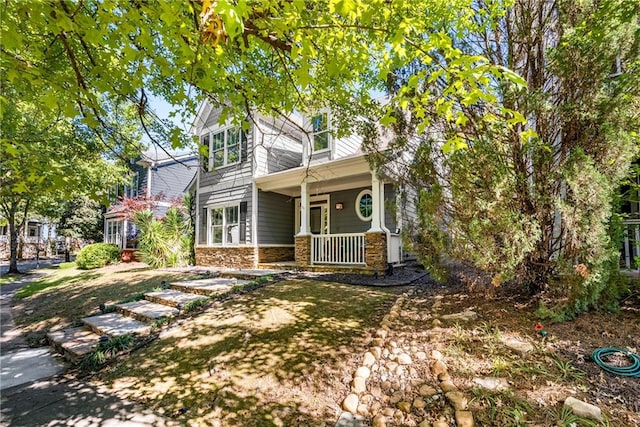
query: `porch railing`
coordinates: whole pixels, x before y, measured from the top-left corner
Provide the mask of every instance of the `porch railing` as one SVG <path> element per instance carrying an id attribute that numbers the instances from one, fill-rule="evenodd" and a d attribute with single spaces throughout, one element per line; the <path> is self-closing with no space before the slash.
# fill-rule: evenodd
<path id="1" fill-rule="evenodd" d="M 365 240 L 364 233 L 347 233 L 343 234 L 334 234 L 312 235 L 311 244 L 311 264 L 347 264 L 360 265 L 365 264 Z"/>
<path id="2" fill-rule="evenodd" d="M 640 219 L 631 219 L 623 221 L 624 228 L 623 249 L 622 247 L 621 257 L 625 267 L 628 269 L 638 269 L 640 266 L 636 265 L 635 257 L 640 257 Z"/>
<path id="3" fill-rule="evenodd" d="M 389 257 L 388 262 L 392 264 L 396 264 L 402 262 L 403 257 L 402 242 L 401 236 L 398 234 L 392 233 L 390 234 L 389 251 Z"/>

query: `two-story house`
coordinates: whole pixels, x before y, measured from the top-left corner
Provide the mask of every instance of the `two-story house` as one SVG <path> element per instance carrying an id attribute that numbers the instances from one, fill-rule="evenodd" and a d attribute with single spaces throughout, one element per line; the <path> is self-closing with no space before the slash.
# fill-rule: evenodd
<path id="1" fill-rule="evenodd" d="M 220 110 L 205 102 L 198 111 L 193 128 L 205 153 L 196 177 L 196 264 L 202 265 L 243 268 L 267 267 L 271 264 L 285 264 L 303 269 L 322 270 L 344 269 L 384 273 L 390 264 L 402 262 L 403 252 L 399 233 L 407 211 L 388 209 L 395 202 L 396 192 L 393 186 L 371 169 L 365 154 L 361 150 L 361 138 L 354 136 L 338 138 L 332 130 L 331 112 L 321 112 L 308 117 L 293 116 L 285 120 L 252 113 L 250 128 L 246 131 L 230 122 L 219 123 Z"/>
<path id="2" fill-rule="evenodd" d="M 156 150 L 149 150 L 141 155 L 139 159 L 131 163 L 131 179 L 129 184 L 117 186 L 111 189 L 109 196 L 111 203 L 105 214 L 104 233 L 104 242 L 117 244 L 123 249 L 136 247 L 137 230 L 132 221 L 128 220 L 121 207 L 117 202 L 124 196 L 132 198 L 146 197 L 156 199 L 154 213 L 155 217 L 162 217 L 170 206 L 172 201 L 181 198 L 185 193 L 187 187 L 194 177 L 198 168 L 198 156 L 194 154 L 185 154 L 175 155 Z"/>

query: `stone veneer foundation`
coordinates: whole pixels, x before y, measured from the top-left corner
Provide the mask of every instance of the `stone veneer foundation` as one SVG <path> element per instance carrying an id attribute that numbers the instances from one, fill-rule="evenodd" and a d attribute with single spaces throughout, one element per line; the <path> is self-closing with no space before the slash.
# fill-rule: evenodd
<path id="1" fill-rule="evenodd" d="M 311 261 L 311 238 L 310 234 L 305 236 L 295 236 L 295 262 L 298 267 L 303 268 L 310 265 Z"/>
<path id="2" fill-rule="evenodd" d="M 203 266 L 210 266 L 231 268 L 254 269 L 254 246 L 236 246 L 234 247 L 198 247 L 195 249 L 196 261 L 196 265 Z"/>
<path id="3" fill-rule="evenodd" d="M 274 263 L 286 261 L 291 261 L 295 259 L 295 248 L 292 246 L 287 247 L 281 246 L 266 246 L 258 248 L 258 263 Z"/>
<path id="4" fill-rule="evenodd" d="M 386 232 L 371 232 L 365 234 L 365 262 L 368 267 L 373 269 L 380 274 L 384 274 L 388 267 Z"/>

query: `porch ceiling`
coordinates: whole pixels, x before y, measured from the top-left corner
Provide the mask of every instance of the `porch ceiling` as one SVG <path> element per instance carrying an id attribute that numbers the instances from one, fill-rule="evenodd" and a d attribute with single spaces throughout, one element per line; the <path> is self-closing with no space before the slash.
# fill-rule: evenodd
<path id="1" fill-rule="evenodd" d="M 255 178 L 254 180 L 258 188 L 263 191 L 269 191 L 287 195 L 291 197 L 300 195 L 301 185 L 305 177 L 309 185 L 309 194 L 319 194 L 371 185 L 371 174 L 368 162 L 363 155 L 355 157 L 350 157 L 327 162 L 300 167 Z"/>

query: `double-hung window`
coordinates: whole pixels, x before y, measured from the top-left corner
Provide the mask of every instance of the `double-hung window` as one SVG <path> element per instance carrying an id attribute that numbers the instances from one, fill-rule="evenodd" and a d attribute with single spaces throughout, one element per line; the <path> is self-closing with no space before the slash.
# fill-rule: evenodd
<path id="1" fill-rule="evenodd" d="M 213 245 L 235 245 L 240 243 L 239 205 L 234 205 L 232 206 L 209 208 L 210 230 L 210 243 Z"/>
<path id="2" fill-rule="evenodd" d="M 329 138 L 328 113 L 320 113 L 312 117 L 312 124 L 313 146 L 315 152 L 324 150 L 329 149 Z"/>
<path id="3" fill-rule="evenodd" d="M 207 170 L 230 165 L 240 162 L 243 134 L 240 127 L 232 127 L 201 136 L 201 145 L 206 146 L 205 150 L 209 149 L 209 156 L 203 156 L 203 161 Z"/>

